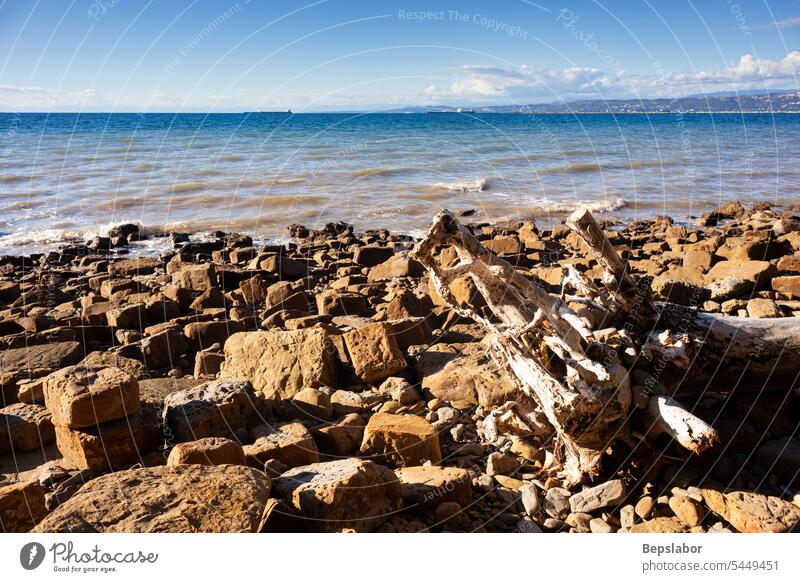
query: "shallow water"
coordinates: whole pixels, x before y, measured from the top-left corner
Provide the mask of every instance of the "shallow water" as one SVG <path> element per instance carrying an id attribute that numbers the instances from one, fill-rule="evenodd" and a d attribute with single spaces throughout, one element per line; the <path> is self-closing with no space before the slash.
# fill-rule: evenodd
<path id="1" fill-rule="evenodd" d="M 534 217 L 541 221 L 555 221 L 582 204 L 624 218 L 668 214 L 681 221 L 731 199 L 787 204 L 800 201 L 800 115 L 649 115 L 347 114 L 145 114 L 0 114 L 0 253 L 38 250 L 68 236 L 89 237 L 119 222 L 138 222 L 151 232 L 224 230 L 246 231 L 266 240 L 281 237 L 290 222 L 315 227 L 337 219 L 354 223 L 357 228 L 386 227 L 399 232 L 421 233 L 439 209 L 477 210 L 474 220 L 493 221 Z"/>

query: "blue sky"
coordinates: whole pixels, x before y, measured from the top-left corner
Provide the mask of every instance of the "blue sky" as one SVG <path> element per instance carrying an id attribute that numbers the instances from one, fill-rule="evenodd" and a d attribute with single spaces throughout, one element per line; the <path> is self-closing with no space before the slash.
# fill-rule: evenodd
<path id="1" fill-rule="evenodd" d="M 566 0 L 559 2 L 517 0 L 440 2 L 436 1 L 252 0 L 0 0 L 0 110 L 71 111 L 236 111 L 258 109 L 327 110 L 388 108 L 401 105 L 445 103 L 459 105 L 530 103 L 580 99 L 672 97 L 703 92 L 772 88 L 800 89 L 800 0 L 678 0 L 616 1 Z"/>

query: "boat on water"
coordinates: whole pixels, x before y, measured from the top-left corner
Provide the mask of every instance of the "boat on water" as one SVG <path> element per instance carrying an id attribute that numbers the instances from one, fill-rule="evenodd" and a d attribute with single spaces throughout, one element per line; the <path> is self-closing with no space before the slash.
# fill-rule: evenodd
<path id="1" fill-rule="evenodd" d="M 274 114 L 287 115 L 291 115 L 292 113 L 291 109 L 287 109 L 286 111 L 264 111 L 244 112 L 247 114 Z"/>
<path id="2" fill-rule="evenodd" d="M 474 114 L 476 110 L 472 109 L 465 109 L 459 108 L 455 110 L 430 110 L 426 113 L 433 114 Z"/>

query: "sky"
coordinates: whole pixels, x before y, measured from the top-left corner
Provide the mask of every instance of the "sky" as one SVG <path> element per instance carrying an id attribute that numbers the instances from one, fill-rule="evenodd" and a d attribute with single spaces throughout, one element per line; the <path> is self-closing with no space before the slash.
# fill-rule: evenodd
<path id="1" fill-rule="evenodd" d="M 294 0 L 0 0 L 0 111 L 226 111 L 275 110 L 314 111 L 387 109 L 401 106 L 447 104 L 458 106 L 503 105 L 597 99 L 677 97 L 699 93 L 775 89 L 800 89 L 800 0 L 562 0 L 558 2 L 519 0 L 474 1 Z"/>

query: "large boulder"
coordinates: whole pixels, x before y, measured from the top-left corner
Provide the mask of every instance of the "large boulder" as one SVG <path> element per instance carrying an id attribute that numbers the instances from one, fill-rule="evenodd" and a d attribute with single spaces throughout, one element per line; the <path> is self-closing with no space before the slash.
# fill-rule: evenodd
<path id="1" fill-rule="evenodd" d="M 0 533 L 22 533 L 27 532 L 43 519 L 47 512 L 44 491 L 38 480 L 34 480 L 4 485 L 0 485 Z"/>
<path id="2" fill-rule="evenodd" d="M 225 362 L 221 369 L 220 378 L 243 378 L 251 381 L 255 390 L 268 399 L 289 399 L 305 387 L 317 387 L 334 384 L 336 380 L 336 352 L 326 332 L 318 327 L 291 331 L 271 331 L 245 332 L 232 335 L 224 344 Z"/>
<path id="3" fill-rule="evenodd" d="M 419 510 L 433 510 L 442 502 L 456 502 L 462 507 L 468 507 L 472 501 L 471 477 L 467 470 L 454 467 L 424 466 L 414 466 L 398 469 L 396 473 L 401 482 L 404 507 Z"/>
<path id="4" fill-rule="evenodd" d="M 122 418 L 132 413 L 139 405 L 139 393 L 138 382 L 134 376 L 118 368 L 100 366 L 96 367 L 72 366 L 58 371 L 48 376 L 44 382 L 45 402 L 52 415 L 54 424 L 72 428 L 83 428 Z"/>
<path id="5" fill-rule="evenodd" d="M 780 498 L 743 491 L 735 491 L 724 493 L 709 489 L 702 489 L 703 497 L 709 509 L 731 524 L 735 529 L 743 533 L 750 533 L 789 532 L 796 531 L 800 525 L 800 508 L 793 504 Z"/>
<path id="6" fill-rule="evenodd" d="M 271 486 L 270 478 L 262 472 L 247 467 L 234 465 L 207 466 L 194 464 L 132 469 L 104 475 L 88 482 L 72 497 L 61 505 L 35 528 L 36 532 L 90 533 L 94 532 L 200 533 L 259 532 L 262 526 Z"/>
<path id="7" fill-rule="evenodd" d="M 245 380 L 217 380 L 168 394 L 164 400 L 163 420 L 176 442 L 186 442 L 208 437 L 227 437 L 240 428 L 247 428 L 257 425 L 260 417 L 260 404 L 250 383 Z"/>
<path id="8" fill-rule="evenodd" d="M 400 372 L 406 368 L 407 364 L 394 335 L 391 326 L 385 323 L 374 323 L 349 331 L 344 336 L 345 344 L 356 375 L 362 382 L 371 383 L 377 382 Z"/>
<path id="9" fill-rule="evenodd" d="M 47 368 L 56 369 L 66 366 L 75 364 L 80 361 L 83 356 L 83 350 L 81 344 L 75 341 L 68 341 L 59 343 L 34 345 L 18 348 L 9 349 L 0 351 L 0 370 L 7 373 L 22 370 L 26 370 L 38 368 Z"/>
<path id="10" fill-rule="evenodd" d="M 404 467 L 422 465 L 428 461 L 437 465 L 441 460 L 441 455 L 438 434 L 435 428 L 422 417 L 398 414 L 376 413 L 369 420 L 366 426 L 360 452 L 371 457 L 378 462 L 393 467 Z"/>
<path id="11" fill-rule="evenodd" d="M 43 406 L 35 404 L 16 403 L 0 409 L 0 454 L 4 454 L 12 450 L 19 451 L 29 451 L 36 450 L 55 441 L 55 434 L 50 412 Z"/>
<path id="12" fill-rule="evenodd" d="M 306 520 L 309 530 L 321 532 L 335 532 L 347 528 L 360 532 L 369 532 L 379 526 L 401 508 L 401 485 L 395 474 L 389 469 L 370 461 L 352 458 L 343 460 L 308 465 L 295 468 L 283 473 L 274 483 L 275 495 L 286 500 Z"/>
<path id="13" fill-rule="evenodd" d="M 729 260 L 727 261 L 722 261 L 714 265 L 705 276 L 707 282 L 711 283 L 732 276 L 736 277 L 745 281 L 753 282 L 756 289 L 767 287 L 770 281 L 777 273 L 775 265 L 766 261 L 746 260 Z"/>

